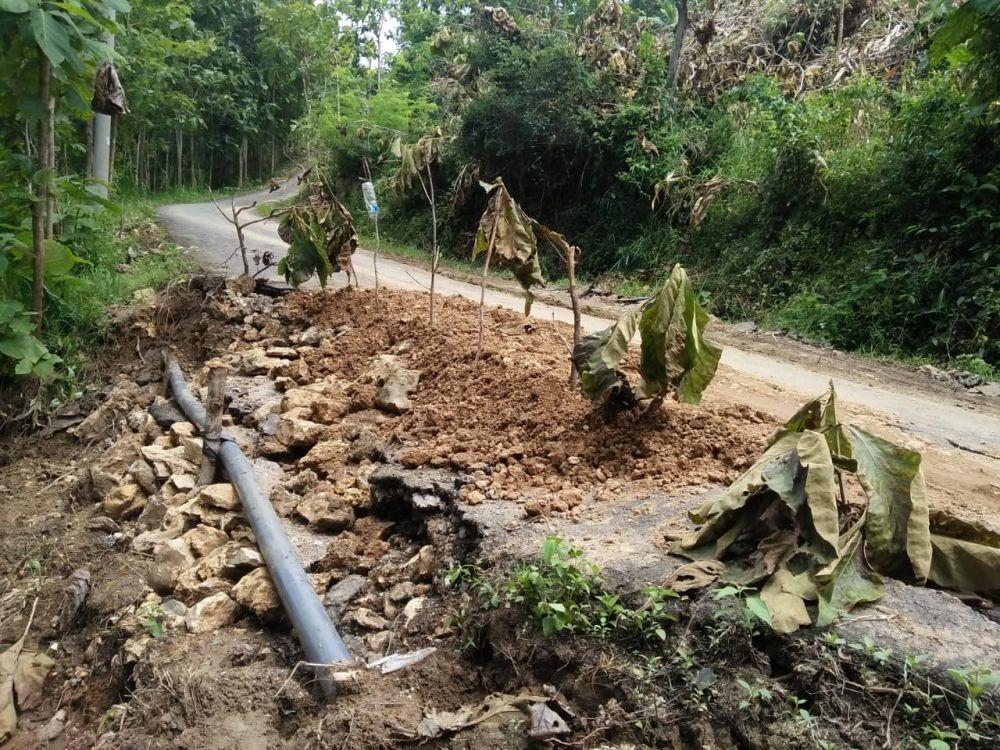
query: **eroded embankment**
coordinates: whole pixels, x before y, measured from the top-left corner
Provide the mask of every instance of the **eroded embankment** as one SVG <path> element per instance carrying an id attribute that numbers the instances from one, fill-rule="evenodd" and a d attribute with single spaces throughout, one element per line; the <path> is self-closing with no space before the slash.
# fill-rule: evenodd
<path id="1" fill-rule="evenodd" d="M 122 354 L 121 376 L 73 432 L 45 436 L 18 448 L 7 461 L 2 641 L 18 638 L 35 595 L 40 599 L 29 643 L 54 657 L 39 699 L 23 705 L 15 748 L 44 744 L 51 735 L 68 746 L 147 747 L 387 747 L 421 740 L 438 746 L 523 747 L 535 736 L 588 746 L 609 742 L 718 747 L 869 746 L 957 731 L 968 690 L 925 672 L 927 665 L 990 663 L 1000 642 L 995 624 L 946 594 L 890 585 L 888 597 L 829 636 L 774 637 L 747 613 L 744 597 L 703 594 L 675 600 L 658 588 L 680 561 L 666 554 L 665 539 L 687 525 L 684 513 L 712 487 L 732 480 L 753 458 L 775 422 L 765 414 L 722 404 L 697 409 L 671 404 L 649 417 L 627 415 L 609 426 L 565 386 L 565 351 L 555 331 L 531 329 L 512 313 L 489 311 L 486 353 L 476 360 L 475 305 L 445 299 L 436 328 L 427 326 L 420 295 L 383 293 L 378 307 L 369 291 L 298 294 L 282 302 L 200 282 L 138 315 L 139 357 Z M 214 356 L 229 364 L 227 431 L 251 459 L 326 609 L 360 660 L 433 647 L 435 652 L 395 673 L 344 664 L 337 701 L 324 705 L 306 670 L 235 494 L 227 483 L 196 486 L 201 438 L 160 390 L 159 345 L 173 342 L 189 378 L 201 386 L 204 362 Z M 82 607 L 63 613 L 65 584 L 75 569 L 87 569 L 92 584 Z M 961 746 L 989 745 L 983 709 Z M 545 615 L 572 614 L 552 636 L 543 636 Z"/>

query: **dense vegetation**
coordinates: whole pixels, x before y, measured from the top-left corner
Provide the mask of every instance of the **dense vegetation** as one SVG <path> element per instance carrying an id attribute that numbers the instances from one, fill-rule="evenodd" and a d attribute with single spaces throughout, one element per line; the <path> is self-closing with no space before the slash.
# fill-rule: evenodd
<path id="1" fill-rule="evenodd" d="M 500 177 L 526 212 L 581 247 L 580 275 L 637 292 L 655 286 L 678 261 L 689 269 L 703 303 L 730 319 L 753 317 L 854 349 L 931 357 L 986 369 L 1000 361 L 1000 174 L 1000 1 L 815 0 L 756 3 L 651 0 L 551 3 L 523 0 L 504 9 L 450 0 L 227 1 L 203 5 L 170 0 L 0 0 L 0 323 L 4 372 L 47 374 L 67 353 L 104 330 L 97 300 L 111 301 L 128 245 L 108 239 L 121 199 L 136 193 L 257 183 L 292 164 L 317 163 L 348 205 L 360 207 L 359 177 L 372 171 L 383 207 L 382 229 L 392 241 L 430 248 L 431 218 L 423 191 L 391 189 L 405 145 L 440 131 L 441 151 L 433 166 L 440 247 L 451 256 L 468 257 L 487 197 L 477 184 Z M 116 65 L 128 95 L 129 112 L 114 118 L 111 202 L 88 177 L 92 162 L 90 94 L 96 66 L 111 55 L 103 39 L 116 34 Z M 158 256 L 160 278 L 176 271 L 176 257 Z M 541 258 L 550 278 L 562 272 L 557 257 Z"/>

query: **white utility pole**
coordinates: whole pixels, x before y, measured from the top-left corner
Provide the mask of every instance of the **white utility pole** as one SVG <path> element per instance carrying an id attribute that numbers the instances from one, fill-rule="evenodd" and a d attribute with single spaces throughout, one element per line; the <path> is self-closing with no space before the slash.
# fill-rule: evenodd
<path id="1" fill-rule="evenodd" d="M 92 177 L 104 183 L 98 187 L 99 193 L 106 198 L 108 194 L 108 184 L 111 168 L 110 159 L 112 116 L 95 113 L 93 127 L 93 158 Z M 114 48 L 115 36 L 109 33 L 105 35 L 104 40 L 113 51 Z M 107 16 L 111 21 L 115 20 L 116 15 L 114 10 L 108 8 Z"/>

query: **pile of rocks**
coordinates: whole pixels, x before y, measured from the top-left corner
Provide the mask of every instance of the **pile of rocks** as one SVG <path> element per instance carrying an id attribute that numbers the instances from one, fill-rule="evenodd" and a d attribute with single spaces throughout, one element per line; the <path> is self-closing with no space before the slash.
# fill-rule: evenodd
<path id="1" fill-rule="evenodd" d="M 303 355 L 337 330 L 308 329 L 288 336 L 279 318 L 260 309 L 267 304 L 230 294 L 223 300 L 226 314 L 242 318 L 243 335 L 219 358 L 228 365 L 226 432 L 249 456 L 314 586 L 356 653 L 382 653 L 407 632 L 430 593 L 433 573 L 441 557 L 431 537 L 446 545 L 451 530 L 445 525 L 381 518 L 373 507 L 367 479 L 388 450 L 385 443 L 394 419 L 412 409 L 411 397 L 419 382 L 419 372 L 406 367 L 402 354 L 376 356 L 359 382 L 346 383 L 331 375 L 314 382 Z M 108 539 L 150 559 L 145 600 L 121 613 L 115 623 L 131 635 L 124 652 L 132 659 L 139 659 L 158 629 L 196 633 L 216 631 L 249 614 L 266 625 L 287 626 L 280 603 L 234 489 L 228 484 L 197 485 L 203 443 L 195 428 L 163 396 L 152 396 L 152 385 L 125 420 L 127 426 L 101 462 L 89 467 L 84 481 L 103 514 L 91 524 L 108 535 Z"/>

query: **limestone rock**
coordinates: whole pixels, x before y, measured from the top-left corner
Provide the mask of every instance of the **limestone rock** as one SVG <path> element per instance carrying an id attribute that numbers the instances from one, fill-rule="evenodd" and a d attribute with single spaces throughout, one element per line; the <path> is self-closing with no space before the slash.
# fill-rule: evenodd
<path id="1" fill-rule="evenodd" d="M 103 497 L 108 494 L 121 483 L 121 477 L 110 472 L 98 466 L 91 466 L 89 470 L 89 477 L 91 485 L 97 497 Z"/>
<path id="2" fill-rule="evenodd" d="M 105 497 L 102 503 L 102 509 L 105 515 L 115 520 L 137 516 L 143 508 L 145 503 L 145 498 L 139 485 L 131 483 L 113 488 Z"/>
<path id="3" fill-rule="evenodd" d="M 167 483 L 174 489 L 179 492 L 188 493 L 195 489 L 197 485 L 197 478 L 191 474 L 172 474 Z"/>
<path id="4" fill-rule="evenodd" d="M 322 492 L 316 492 L 309 495 L 296 506 L 296 513 L 317 530 L 329 532 L 338 532 L 352 525 L 354 521 L 354 514 L 350 507 L 339 505 L 335 496 L 330 493 Z"/>
<path id="5" fill-rule="evenodd" d="M 226 554 L 221 572 L 225 576 L 234 580 L 241 578 L 255 569 L 264 565 L 262 556 L 257 550 L 247 547 L 239 547 L 230 551 Z"/>
<path id="6" fill-rule="evenodd" d="M 201 502 L 210 506 L 226 510 L 236 510 L 240 508 L 240 500 L 232 484 L 226 483 L 220 483 L 203 486 L 199 489 L 195 497 Z"/>
<path id="7" fill-rule="evenodd" d="M 183 451 L 183 455 L 185 459 L 194 465 L 200 466 L 203 453 L 203 440 L 199 437 L 186 437 L 181 442 L 181 447 Z"/>
<path id="8" fill-rule="evenodd" d="M 200 579 L 198 569 L 196 568 L 179 573 L 174 589 L 174 595 L 179 599 L 186 602 L 196 602 L 219 593 L 224 593 L 228 595 L 231 591 L 232 585 L 229 581 L 213 576 Z"/>
<path id="9" fill-rule="evenodd" d="M 280 600 L 265 567 L 259 567 L 247 574 L 235 584 L 232 591 L 235 601 L 259 617 L 264 617 L 275 613 L 280 606 Z"/>
<path id="10" fill-rule="evenodd" d="M 185 620 L 188 631 L 192 633 L 198 633 L 214 631 L 231 623 L 235 620 L 238 606 L 227 594 L 220 592 L 203 599 L 189 609 L 186 614 Z"/>
<path id="11" fill-rule="evenodd" d="M 168 433 L 171 439 L 173 446 L 180 446 L 184 438 L 193 437 L 196 433 L 196 428 L 191 422 L 174 422 L 169 428 Z"/>
<path id="12" fill-rule="evenodd" d="M 165 519 L 168 508 L 160 498 L 155 496 L 150 498 L 146 501 L 144 506 L 136 521 L 137 527 L 145 531 L 148 530 L 158 529 Z"/>
<path id="13" fill-rule="evenodd" d="M 198 525 L 184 534 L 182 538 L 186 540 L 197 557 L 203 557 L 218 548 L 224 545 L 229 541 L 229 537 L 224 531 L 205 525 Z"/>
<path id="14" fill-rule="evenodd" d="M 399 453 L 399 461 L 406 469 L 413 469 L 428 464 L 432 457 L 429 451 L 419 448 L 408 448 Z"/>
<path id="15" fill-rule="evenodd" d="M 276 438 L 279 442 L 287 447 L 312 447 L 320 440 L 324 432 L 324 426 L 306 419 L 291 417 L 284 415 L 279 419 L 276 431 Z"/>
<path id="16" fill-rule="evenodd" d="M 187 568 L 193 566 L 195 562 L 194 554 L 187 540 L 180 538 L 176 538 L 161 543 L 154 548 L 153 555 L 154 562 L 177 568 Z"/>
<path id="17" fill-rule="evenodd" d="M 418 371 L 410 369 L 400 369 L 394 375 L 384 383 L 376 395 L 374 403 L 376 407 L 391 413 L 399 414 L 412 410 L 412 403 L 409 397 L 416 389 L 420 375 Z"/>
<path id="18" fill-rule="evenodd" d="M 266 567 L 259 567 L 242 578 L 233 588 L 233 595 L 237 602 L 261 618 L 267 618 L 275 616 L 281 608 L 281 602 Z M 322 597 L 330 578 L 329 574 L 308 574 L 309 579 L 317 595 Z"/>
<path id="19" fill-rule="evenodd" d="M 154 445 L 140 447 L 141 455 L 152 465 L 157 481 L 165 481 L 173 474 L 197 474 L 198 468 L 184 456 L 184 448 L 166 448 Z"/>
<path id="20" fill-rule="evenodd" d="M 366 629 L 379 631 L 384 630 L 388 627 L 389 623 L 385 618 L 373 611 L 363 607 L 359 607 L 348 614 L 345 620 L 356 624 Z"/>
<path id="21" fill-rule="evenodd" d="M 179 569 L 175 566 L 162 563 L 153 563 L 146 572 L 146 582 L 152 590 L 159 594 L 167 594 L 173 591 L 176 585 Z"/>
<path id="22" fill-rule="evenodd" d="M 350 445 L 344 440 L 324 440 L 315 444 L 299 462 L 299 466 L 321 472 L 329 471 L 341 465 L 345 462 L 350 451 Z"/>
<path id="23" fill-rule="evenodd" d="M 145 460 L 137 459 L 128 467 L 127 472 L 131 476 L 134 483 L 138 484 L 147 495 L 155 494 L 158 488 L 153 469 Z"/>

